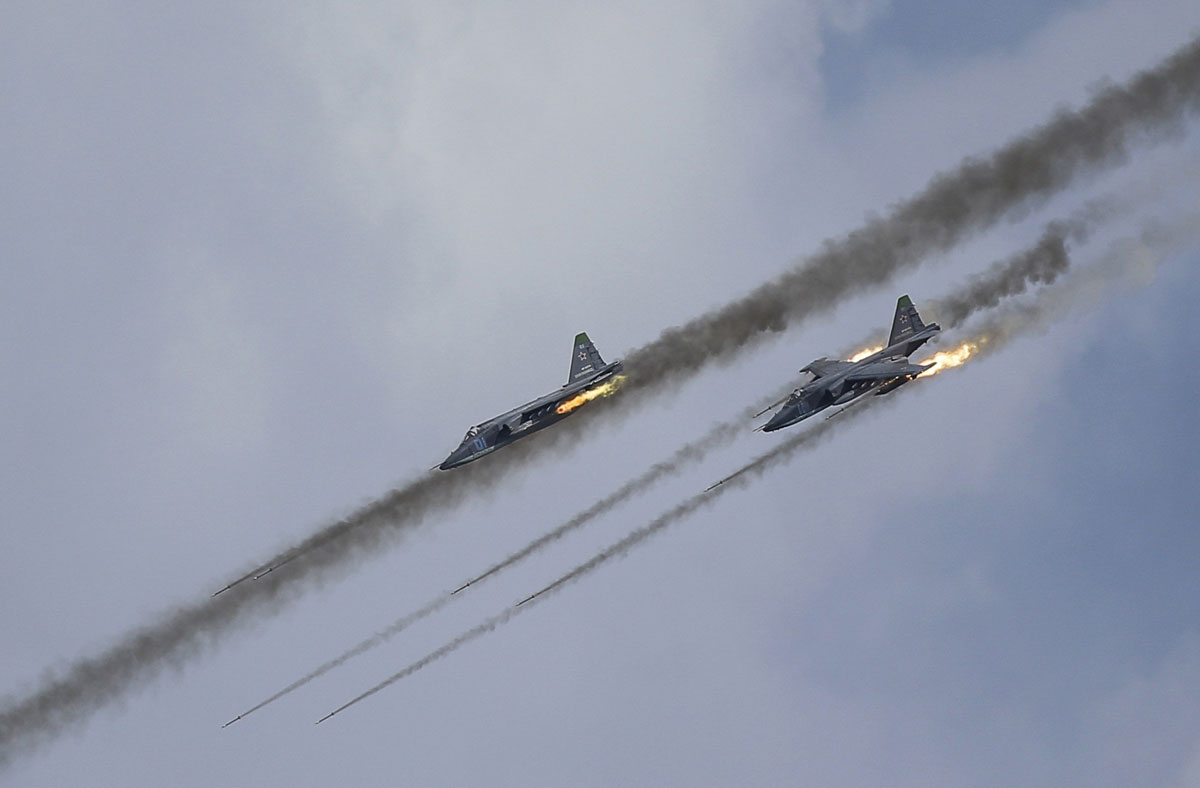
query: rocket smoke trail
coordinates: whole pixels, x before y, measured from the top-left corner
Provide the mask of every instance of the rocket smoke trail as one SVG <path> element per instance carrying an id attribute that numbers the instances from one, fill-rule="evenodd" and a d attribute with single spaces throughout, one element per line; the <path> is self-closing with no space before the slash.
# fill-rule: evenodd
<path id="1" fill-rule="evenodd" d="M 1142 73 L 1125 85 L 1107 87 L 1078 112 L 1060 111 L 1052 120 L 985 157 L 965 160 L 956 170 L 936 176 L 922 192 L 841 239 L 827 242 L 821 251 L 736 301 L 661 334 L 659 338 L 625 356 L 626 385 L 620 397 L 590 406 L 583 416 L 560 426 L 535 444 L 542 453 L 578 439 L 596 416 L 627 411 L 638 402 L 697 373 L 708 364 L 728 359 L 804 318 L 828 310 L 860 288 L 880 284 L 932 254 L 948 250 L 974 232 L 981 231 L 1013 209 L 1061 190 L 1080 172 L 1124 160 L 1131 140 L 1154 141 L 1200 108 L 1200 39 L 1196 39 L 1153 69 Z M 325 529 L 230 584 L 227 588 L 282 566 L 360 526 L 357 515 Z M 521 465 L 511 447 L 491 464 Z M 394 517 L 409 517 L 409 513 L 383 500 L 378 505 Z"/>
<path id="2" fill-rule="evenodd" d="M 881 284 L 930 255 L 944 251 L 999 220 L 1010 210 L 1063 189 L 1083 170 L 1108 165 L 1125 159 L 1131 139 L 1153 140 L 1182 123 L 1184 117 L 1200 109 L 1200 41 L 1194 40 L 1155 68 L 1139 75 L 1125 85 L 1107 87 L 1080 111 L 1061 111 L 1050 121 L 985 157 L 965 160 L 956 170 L 936 176 L 922 192 L 841 239 L 827 242 L 824 249 L 745 296 L 679 327 L 669 329 L 649 344 L 630 352 L 625 359 L 626 384 L 621 396 L 590 408 L 588 417 L 630 409 L 638 401 L 657 394 L 662 387 L 698 373 L 706 365 L 728 359 L 802 319 L 829 310 L 859 288 Z M 267 572 L 341 535 L 346 529 L 337 527 L 321 532 L 264 565 Z M 538 442 L 543 451 L 577 438 L 586 427 L 583 421 L 559 425 L 553 437 Z"/>
<path id="3" fill-rule="evenodd" d="M 437 611 L 449 601 L 450 596 L 442 596 L 432 601 L 421 608 L 398 620 L 358 644 L 338 657 L 326 662 L 310 673 L 294 682 L 225 723 L 222 728 L 227 727 L 299 688 L 323 674 L 343 664 L 350 659 L 379 645 L 414 623 Z"/>
<path id="4" fill-rule="evenodd" d="M 990 313 L 973 331 L 973 357 L 1003 349 L 1014 337 L 1045 330 L 1067 311 L 1095 308 L 1109 299 L 1114 286 L 1145 285 L 1163 261 L 1193 247 L 1200 236 L 1200 211 L 1193 211 L 1167 221 L 1157 219 L 1146 222 L 1138 235 L 1115 241 L 1095 262 L 1074 271 L 1069 279 L 1060 285 L 1044 290 L 1032 301 L 1014 302 Z"/>
<path id="5" fill-rule="evenodd" d="M 550 531 L 535 539 L 450 592 L 431 601 L 416 611 L 401 618 L 227 722 L 225 727 L 270 704 L 359 655 L 385 642 L 430 613 L 442 607 L 454 595 L 497 574 L 561 539 L 635 495 L 647 491 L 660 481 L 704 459 L 711 451 L 725 445 L 744 431 L 746 422 L 760 412 L 765 402 L 746 409 L 730 420 L 716 424 L 702 436 L 686 444 L 671 455 Z M 947 327 L 956 326 L 979 310 L 995 306 L 1004 298 L 1025 292 L 1029 284 L 1050 284 L 1070 265 L 1066 241 L 1085 241 L 1090 222 L 1110 218 L 1116 209 L 1099 210 L 1100 202 L 1094 202 L 1074 218 L 1049 223 L 1033 246 L 1004 260 L 997 261 L 983 273 L 972 277 L 966 286 L 932 304 Z"/>
<path id="6" fill-rule="evenodd" d="M 923 191 L 843 238 L 834 241 L 790 271 L 720 309 L 663 333 L 658 339 L 625 357 L 629 391 L 622 399 L 626 408 L 632 395 L 731 355 L 771 333 L 783 330 L 793 320 L 833 306 L 837 300 L 862 287 L 881 284 L 931 254 L 947 250 L 970 234 L 995 222 L 1011 209 L 1059 191 L 1081 170 L 1114 162 L 1126 156 L 1129 137 L 1179 126 L 1183 106 L 1190 112 L 1200 107 L 1200 39 L 1196 39 L 1152 71 L 1145 72 L 1126 85 L 1106 88 L 1087 106 L 1076 112 L 1061 112 L 1050 121 L 985 158 L 965 160 L 956 170 L 935 177 Z"/>
<path id="7" fill-rule="evenodd" d="M 719 499 L 722 494 L 747 483 L 751 479 L 788 460 L 801 450 L 814 447 L 834 430 L 851 421 L 846 419 L 837 422 L 827 421 L 803 432 L 799 432 L 760 457 L 741 471 L 731 484 L 687 499 L 568 572 L 530 596 L 469 630 L 357 696 L 320 719 L 318 723 L 323 721 L 448 655 L 467 643 L 495 629 L 554 592 L 584 576 L 610 560 L 624 555 L 636 546 L 666 528 Z M 865 412 L 864 408 L 850 412 L 857 414 Z"/>
<path id="8" fill-rule="evenodd" d="M 442 595 L 362 641 L 339 656 L 325 663 L 221 726 L 226 727 L 290 693 L 344 663 L 395 636 L 412 624 L 444 606 L 455 595 L 471 586 L 484 581 L 609 511 L 626 499 L 647 489 L 686 466 L 700 461 L 710 451 L 728 442 L 743 431 L 745 422 L 752 412 L 748 410 L 737 419 L 716 425 L 702 436 L 680 448 L 668 459 L 660 462 L 552 530 L 534 540 L 461 585 L 453 591 Z"/>
<path id="9" fill-rule="evenodd" d="M 466 643 L 488 632 L 505 623 L 521 609 L 514 606 L 474 627 L 431 653 L 358 696 L 315 722 L 319 724 L 347 708 L 376 693 L 390 685 L 453 652 Z"/>
<path id="10" fill-rule="evenodd" d="M 1080 111 L 1060 111 L 1052 120 L 985 157 L 967 159 L 955 170 L 936 176 L 923 191 L 841 239 L 829 241 L 821 251 L 743 297 L 677 328 L 668 329 L 657 339 L 625 356 L 626 386 L 620 397 L 596 403 L 534 444 L 541 453 L 576 440 L 599 414 L 628 411 L 635 402 L 658 393 L 665 386 L 696 374 L 709 363 L 730 359 L 739 351 L 760 342 L 804 318 L 828 310 L 860 288 L 880 284 L 932 254 L 942 252 L 999 220 L 1008 212 L 1035 199 L 1043 199 L 1066 187 L 1079 172 L 1125 160 L 1131 140 L 1156 141 L 1200 108 L 1200 39 L 1196 39 L 1154 68 L 1138 75 L 1126 85 L 1107 87 Z M 360 527 L 367 515 L 359 513 L 321 531 L 236 580 L 226 588 L 271 571 Z M 392 518 L 411 516 L 397 496 L 428 483 L 419 479 L 363 511 L 382 510 Z M 511 447 L 488 463 L 520 466 Z"/>
<path id="11" fill-rule="evenodd" d="M 1172 224 L 1156 223 L 1148 225 L 1138 238 L 1116 242 L 1103 257 L 1062 284 L 1041 290 L 1032 302 L 1007 304 L 972 333 L 964 344 L 989 352 L 997 352 L 1019 336 L 1044 329 L 1064 314 L 1070 306 L 1076 306 L 1090 297 L 1094 302 L 1111 295 L 1113 281 L 1130 272 L 1145 277 L 1166 258 L 1195 243 L 1200 233 L 1200 213 L 1193 213 Z M 837 421 L 824 421 L 795 435 L 729 475 L 703 493 L 692 496 L 509 608 L 477 625 L 322 717 L 318 724 L 454 652 L 458 648 L 508 622 L 514 616 L 616 558 L 620 558 L 652 536 L 701 509 L 732 489 L 744 487 L 770 470 L 792 459 L 798 452 L 815 446 L 833 432 L 868 410 L 880 407 L 873 397 L 866 406 L 843 411 L 846 417 Z"/>
<path id="12" fill-rule="evenodd" d="M 130 633 L 101 654 L 79 660 L 26 697 L 7 702 L 0 712 L 0 767 L 17 754 L 53 739 L 64 729 L 170 666 L 178 668 L 237 627 L 274 612 L 323 580 L 334 577 L 435 512 L 448 510 L 470 492 L 493 486 L 535 456 L 571 444 L 619 399 L 622 408 L 683 380 L 713 361 L 729 360 L 741 350 L 821 309 L 828 309 L 858 288 L 881 284 L 891 276 L 989 226 L 1014 209 L 1045 198 L 1066 187 L 1080 173 L 1121 162 L 1133 144 L 1161 141 L 1200 108 L 1200 42 L 1199 38 L 1125 84 L 1107 87 L 1079 110 L 1058 112 L 1050 121 L 987 156 L 965 160 L 958 168 L 935 177 L 923 191 L 843 238 L 835 240 L 785 274 L 724 307 L 665 333 L 626 356 L 627 390 L 611 400 L 595 402 L 537 441 L 519 442 L 489 460 L 445 474 L 414 480 L 261 565 L 269 574 L 212 599 L 167 611 L 152 623 Z M 286 573 L 271 569 L 289 563 Z"/>
<path id="13" fill-rule="evenodd" d="M 970 278 L 968 284 L 957 292 L 930 303 L 927 311 L 946 327 L 956 327 L 978 310 L 994 307 L 1003 299 L 1024 293 L 1030 284 L 1051 284 L 1070 264 L 1066 241 L 1085 242 L 1088 226 L 1081 220 L 1064 222 L 1053 222 L 1047 225 L 1036 244 L 1013 257 L 995 263 L 985 271 Z"/>

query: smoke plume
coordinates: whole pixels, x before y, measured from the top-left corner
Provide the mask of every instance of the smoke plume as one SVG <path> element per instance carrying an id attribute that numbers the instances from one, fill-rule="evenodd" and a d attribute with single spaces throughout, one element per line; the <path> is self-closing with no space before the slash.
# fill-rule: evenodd
<path id="1" fill-rule="evenodd" d="M 846 419 L 838 422 L 826 421 L 807 431 L 799 432 L 743 469 L 729 487 L 717 487 L 713 491 L 699 494 L 687 499 L 568 572 L 519 603 L 486 620 L 357 696 L 320 719 L 319 723 L 452 653 L 462 646 L 508 622 L 511 618 L 564 587 L 578 580 L 614 558 L 620 557 L 662 530 L 717 500 L 723 493 L 742 485 L 773 467 L 789 459 L 800 450 L 814 447 L 835 429 L 850 421 Z M 859 409 L 853 413 L 861 413 L 866 409 Z"/>
<path id="2" fill-rule="evenodd" d="M 933 253 L 944 252 L 968 236 L 994 223 L 1012 209 L 1047 197 L 1065 187 L 1081 171 L 1125 160 L 1132 138 L 1155 139 L 1179 127 L 1185 115 L 1200 106 L 1200 38 L 1187 45 L 1156 68 L 1141 74 L 1125 85 L 1107 87 L 1080 111 L 1061 111 L 1047 123 L 984 158 L 965 160 L 956 170 L 936 176 L 922 192 L 841 239 L 827 243 L 823 249 L 786 274 L 763 285 L 745 297 L 662 334 L 658 339 L 627 356 L 630 394 L 653 389 L 716 360 L 725 359 L 774 332 L 782 331 L 794 320 L 828 309 L 855 290 L 882 283 Z"/>
<path id="3" fill-rule="evenodd" d="M 1097 261 L 1060 284 L 1040 290 L 1032 302 L 1006 304 L 972 332 L 963 344 L 977 348 L 972 360 L 1000 350 L 1019 337 L 1044 330 L 1076 306 L 1092 307 L 1112 296 L 1113 285 L 1123 279 L 1138 278 L 1144 284 L 1163 260 L 1194 244 L 1200 233 L 1200 213 L 1190 214 L 1171 224 L 1151 222 L 1137 238 L 1118 241 Z M 320 719 L 319 723 L 456 651 L 460 647 L 508 622 L 511 618 L 613 560 L 621 558 L 653 536 L 713 502 L 732 489 L 745 487 L 772 469 L 791 460 L 799 452 L 816 446 L 834 431 L 880 405 L 874 397 L 861 406 L 842 411 L 845 417 L 835 421 L 826 420 L 796 434 L 727 476 L 705 492 L 692 496 L 522 600 L 450 641 L 377 684 Z"/>
<path id="4" fill-rule="evenodd" d="M 1001 350 L 1017 337 L 1044 331 L 1068 312 L 1094 309 L 1111 299 L 1113 290 L 1123 286 L 1127 289 L 1148 284 L 1163 261 L 1194 247 L 1200 236 L 1200 212 L 1190 212 L 1167 221 L 1158 219 L 1146 222 L 1137 235 L 1117 240 L 1091 264 L 1076 269 L 1058 285 L 1042 290 L 1033 300 L 1013 302 L 991 312 L 971 329 L 969 343 L 974 345 L 973 359 Z"/>
<path id="5" fill-rule="evenodd" d="M 668 459 L 655 464 L 646 471 L 547 533 L 530 542 L 467 581 L 451 592 L 439 596 L 414 612 L 404 616 L 335 658 L 325 663 L 228 722 L 227 726 L 279 699 L 353 658 L 383 643 L 401 632 L 410 625 L 441 608 L 458 593 L 497 574 L 527 557 L 552 544 L 596 518 L 610 511 L 623 501 L 648 489 L 658 482 L 701 460 L 712 450 L 726 444 L 744 430 L 746 421 L 754 411 L 748 410 L 736 419 L 716 425 L 699 438 L 681 447 Z"/>
<path id="6" fill-rule="evenodd" d="M 446 603 L 454 595 L 503 571 L 558 541 L 633 496 L 649 490 L 657 483 L 701 461 L 713 450 L 727 444 L 744 431 L 746 423 L 768 405 L 766 401 L 746 409 L 733 418 L 715 425 L 703 435 L 679 448 L 667 459 L 659 462 L 550 531 L 523 546 L 450 592 L 433 600 L 418 610 L 403 617 L 254 706 L 226 724 L 231 724 L 281 698 L 356 656 L 383 643 Z M 952 328 L 980 310 L 995 307 L 1004 298 L 1025 292 L 1030 284 L 1050 284 L 1071 264 L 1067 249 L 1067 240 L 1085 241 L 1088 228 L 1084 215 L 1095 221 L 1101 217 L 1093 206 L 1076 218 L 1049 223 L 1033 246 L 1004 260 L 997 261 L 982 274 L 971 277 L 967 285 L 931 304 L 931 311 Z M 768 401 L 774 403 L 789 390 L 789 386 Z M 1112 211 L 1105 211 L 1105 219 L 1112 216 Z"/>
<path id="7" fill-rule="evenodd" d="M 1121 162 L 1132 144 L 1158 141 L 1179 127 L 1200 105 L 1200 38 L 1126 84 L 1105 88 L 1080 110 L 1060 112 L 1048 122 L 986 157 L 969 159 L 950 172 L 936 176 L 922 192 L 798 264 L 794 269 L 726 306 L 667 332 L 626 357 L 627 390 L 617 397 L 592 404 L 542 439 L 517 443 L 486 462 L 406 484 L 261 565 L 269 570 L 289 563 L 287 572 L 274 571 L 218 597 L 166 612 L 158 620 L 127 635 L 98 656 L 82 659 L 23 699 L 5 704 L 0 714 L 0 764 L 58 735 L 65 728 L 169 667 L 178 668 L 207 651 L 236 627 L 273 613 L 319 583 L 343 572 L 387 541 L 419 524 L 432 513 L 447 510 L 469 493 L 490 487 L 535 456 L 576 440 L 595 420 L 680 382 L 714 361 L 723 361 L 802 318 L 826 310 L 857 289 L 880 284 L 932 253 L 944 251 L 1012 211 L 1061 190 L 1082 172 Z"/>

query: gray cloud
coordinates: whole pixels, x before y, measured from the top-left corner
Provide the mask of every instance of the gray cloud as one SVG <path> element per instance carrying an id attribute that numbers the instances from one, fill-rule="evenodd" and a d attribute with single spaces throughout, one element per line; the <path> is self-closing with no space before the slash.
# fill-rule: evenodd
<path id="1" fill-rule="evenodd" d="M 471 491 L 490 486 L 538 455 L 561 448 L 600 418 L 619 413 L 698 372 L 715 361 L 725 361 L 803 318 L 826 310 L 858 288 L 879 284 L 934 252 L 943 251 L 1012 211 L 1064 188 L 1081 172 L 1122 161 L 1131 142 L 1159 140 L 1178 127 L 1200 102 L 1200 42 L 1195 41 L 1153 69 L 1124 85 L 1106 88 L 1080 111 L 1059 113 L 1054 119 L 987 157 L 967 160 L 954 171 L 937 176 L 921 193 L 797 265 L 793 270 L 720 309 L 667 332 L 626 357 L 631 384 L 622 396 L 595 404 L 542 440 L 516 445 L 486 463 L 416 480 L 317 533 L 263 565 L 292 564 L 287 572 L 275 572 L 219 597 L 166 612 L 156 621 L 129 634 L 100 655 L 80 660 L 25 698 L 8 703 L 0 713 L 0 763 L 54 737 L 66 727 L 170 666 L 178 668 L 205 652 L 235 627 L 282 608 L 320 580 L 342 572 L 398 534 L 451 507 Z"/>

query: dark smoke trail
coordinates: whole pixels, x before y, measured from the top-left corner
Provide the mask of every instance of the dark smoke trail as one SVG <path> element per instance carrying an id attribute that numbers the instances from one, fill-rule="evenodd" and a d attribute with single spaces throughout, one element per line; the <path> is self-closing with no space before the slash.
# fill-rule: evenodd
<path id="1" fill-rule="evenodd" d="M 1142 275 L 1151 272 L 1167 257 L 1193 245 L 1200 234 L 1200 213 L 1190 214 L 1171 224 L 1157 222 L 1148 224 L 1137 239 L 1118 241 L 1100 260 L 1061 283 L 1041 290 L 1032 302 L 1008 304 L 986 320 L 967 340 L 978 348 L 972 360 L 1000 350 L 1017 338 L 1043 329 L 1096 290 L 1109 291 L 1114 279 L 1133 268 Z M 459 636 L 322 717 L 319 723 L 457 650 L 461 646 L 499 627 L 532 603 L 537 603 L 615 558 L 623 556 L 650 537 L 691 514 L 735 487 L 744 487 L 773 468 L 790 460 L 798 451 L 813 447 L 832 431 L 879 404 L 871 399 L 866 406 L 841 412 L 846 416 L 838 422 L 824 421 L 796 435 L 738 469 L 707 490 L 684 501 L 504 611 Z M 978 310 L 990 305 L 988 299 L 980 299 Z M 1060 274 L 1065 265 L 1054 269 Z M 1011 259 L 1022 260 L 1024 254 Z M 1007 281 L 1002 275 L 996 281 Z M 1024 288 L 1012 290 L 1015 295 Z M 1043 270 L 1035 266 L 1030 271 Z"/>
<path id="2" fill-rule="evenodd" d="M 717 500 L 724 492 L 747 483 L 750 477 L 757 477 L 769 469 L 790 459 L 800 450 L 814 447 L 840 425 L 849 423 L 850 418 L 839 422 L 823 422 L 812 429 L 798 433 L 758 458 L 739 473 L 730 486 L 699 494 L 687 499 L 568 572 L 530 596 L 469 630 L 357 696 L 320 719 L 318 723 L 323 721 L 448 655 L 467 643 L 507 622 L 515 615 L 557 590 L 576 581 L 612 559 L 623 556 L 640 543 L 705 506 Z"/>
<path id="3" fill-rule="evenodd" d="M 1079 112 L 1061 111 L 1052 120 L 985 158 L 968 159 L 955 170 L 935 177 L 924 191 L 840 240 L 828 242 L 824 249 L 789 272 L 715 312 L 663 333 L 656 341 L 628 355 L 626 363 L 632 395 L 651 389 L 691 372 L 716 359 L 728 358 L 772 332 L 782 331 L 791 321 L 830 307 L 855 289 L 882 284 L 897 272 L 913 266 L 926 256 L 947 250 L 967 236 L 991 224 L 1016 207 L 1047 197 L 1066 186 L 1082 170 L 1115 163 L 1126 158 L 1131 136 L 1156 136 L 1179 127 L 1184 116 L 1200 107 L 1200 40 L 1194 40 L 1159 66 L 1136 77 L 1127 85 L 1107 87 Z"/>
<path id="4" fill-rule="evenodd" d="M 1146 222 L 1137 235 L 1117 240 L 1094 262 L 1075 271 L 1056 285 L 1042 290 L 1032 301 L 1014 302 L 991 312 L 973 330 L 974 358 L 1001 350 L 1017 337 L 1045 330 L 1065 313 L 1073 309 L 1095 307 L 1109 296 L 1115 285 L 1123 284 L 1145 285 L 1161 262 L 1195 246 L 1200 234 L 1200 212 L 1192 212 L 1166 221 L 1157 219 Z"/>
<path id="5" fill-rule="evenodd" d="M 1074 218 L 1049 222 L 1034 245 L 1003 260 L 996 261 L 983 272 L 971 276 L 965 286 L 939 299 L 918 305 L 926 318 L 938 321 L 944 330 L 956 328 L 978 311 L 995 307 L 1003 300 L 1026 292 L 1030 285 L 1047 285 L 1052 283 L 1071 265 L 1067 241 L 1085 242 L 1094 221 L 1113 217 L 1117 211 L 1108 208 L 1101 214 L 1094 203 Z M 845 358 L 865 347 L 881 347 L 886 341 L 886 329 L 880 329 L 868 338 L 848 347 L 838 357 Z"/>
<path id="6" fill-rule="evenodd" d="M 179 667 L 212 646 L 233 628 L 279 609 L 309 588 L 341 572 L 435 511 L 445 511 L 470 492 L 490 488 L 533 456 L 574 441 L 603 414 L 627 410 L 632 404 L 692 375 L 713 361 L 723 361 L 797 320 L 831 306 L 858 288 L 879 284 L 931 253 L 944 251 L 1013 210 L 1064 189 L 1080 172 L 1114 164 L 1126 158 L 1130 143 L 1160 141 L 1200 107 L 1200 39 L 1123 85 L 1108 87 L 1079 111 L 1058 113 L 1052 120 L 985 158 L 968 159 L 954 171 L 937 176 L 921 193 L 824 249 L 788 273 L 719 310 L 663 334 L 625 359 L 630 384 L 620 396 L 594 403 L 544 437 L 516 444 L 481 465 L 411 482 L 263 564 L 268 567 L 290 563 L 288 572 L 275 572 L 205 602 L 168 611 L 158 621 L 128 635 L 101 655 L 81 660 L 22 700 L 6 704 L 0 715 L 0 764 L 46 741 L 138 683 L 152 678 L 168 666 Z"/>
<path id="7" fill-rule="evenodd" d="M 226 726 L 247 716 L 401 632 L 410 624 L 441 607 L 454 595 L 493 576 L 548 546 L 614 508 L 626 499 L 649 489 L 658 482 L 701 460 L 714 449 L 724 445 L 742 432 L 745 422 L 761 411 L 761 404 L 746 409 L 733 419 L 715 425 L 704 435 L 680 448 L 668 459 L 658 463 L 557 527 L 530 542 L 450 592 L 405 616 L 231 720 Z M 1002 299 L 1025 292 L 1030 284 L 1050 284 L 1070 265 L 1066 240 L 1085 241 L 1088 229 L 1088 220 L 1098 220 L 1101 216 L 1094 204 L 1077 218 L 1049 223 L 1034 246 L 1004 260 L 997 261 L 983 273 L 972 277 L 965 287 L 931 304 L 931 314 L 943 315 L 944 327 L 955 327 L 979 310 L 996 306 Z M 713 486 L 721 486 L 733 477 L 727 477 Z M 1110 218 L 1112 211 L 1105 211 L 1102 218 Z"/>
<path id="8" fill-rule="evenodd" d="M 966 286 L 958 292 L 932 303 L 928 311 L 947 328 L 956 327 L 978 310 L 994 307 L 1003 299 L 1024 293 L 1031 284 L 1052 284 L 1069 265 L 1070 261 L 1067 249 L 1067 240 L 1086 241 L 1087 227 L 1081 220 L 1049 223 L 1034 246 L 1006 260 L 997 262 L 985 271 L 972 277 Z"/>
<path id="9" fill-rule="evenodd" d="M 973 232 L 984 229 L 1015 208 L 1035 199 L 1044 199 L 1068 185 L 1083 170 L 1112 164 L 1126 158 L 1130 139 L 1140 136 L 1150 142 L 1182 124 L 1184 118 L 1200 107 L 1200 42 L 1198 38 L 1153 69 L 1139 74 L 1125 86 L 1108 86 L 1080 111 L 1060 111 L 1052 120 L 985 158 L 966 159 L 956 170 L 936 176 L 921 193 L 840 240 L 827 242 L 823 250 L 744 297 L 682 326 L 665 331 L 657 340 L 629 353 L 625 360 L 628 382 L 621 396 L 593 404 L 586 414 L 591 417 L 628 407 L 716 361 L 727 360 L 741 350 L 787 328 L 791 322 L 828 310 L 859 287 L 879 285 L 931 254 L 948 250 Z M 320 547 L 358 525 L 344 522 L 323 531 L 264 565 L 273 568 L 294 560 L 297 555 Z M 545 450 L 577 437 L 586 426 L 578 420 L 558 426 L 552 438 L 539 443 Z"/>
<path id="10" fill-rule="evenodd" d="M 611 510 L 624 500 L 648 489 L 658 482 L 687 466 L 701 461 L 710 451 L 728 442 L 745 429 L 745 421 L 752 412 L 748 410 L 736 419 L 716 425 L 702 436 L 680 448 L 669 458 L 652 466 L 646 471 L 552 530 L 534 540 L 461 585 L 453 591 L 438 597 L 416 611 L 401 618 L 342 654 L 317 668 L 231 720 L 222 727 L 226 727 L 301 687 L 350 659 L 386 641 L 417 621 L 442 607 L 456 594 L 475 584 L 482 582 Z"/>
<path id="11" fill-rule="evenodd" d="M 76 662 L 61 676 L 51 679 L 26 699 L 8 703 L 0 714 L 0 767 L 8 764 L 14 756 L 46 743 L 71 724 L 168 668 L 179 668 L 216 645 L 219 638 L 258 615 L 269 614 L 300 597 L 310 586 L 296 582 L 300 577 L 315 585 L 343 571 L 347 565 L 379 549 L 388 538 L 395 536 L 399 525 L 416 525 L 430 512 L 452 506 L 470 489 L 491 486 L 508 471 L 503 463 L 482 463 L 466 467 L 453 474 L 439 474 L 393 492 L 381 500 L 363 508 L 308 541 L 324 538 L 332 549 L 308 551 L 294 560 L 294 573 L 274 573 L 238 587 L 237 593 L 227 593 L 166 612 L 156 621 L 130 633 L 105 652 Z M 517 462 L 528 451 L 519 445 L 512 447 Z M 334 536 L 353 530 L 358 538 L 336 540 Z M 396 517 L 395 512 L 405 512 L 403 524 Z"/>
<path id="12" fill-rule="evenodd" d="M 557 527 L 512 553 L 454 591 L 456 593 L 505 569 L 553 543 L 597 517 L 610 511 L 617 505 L 632 496 L 645 491 L 661 480 L 677 473 L 688 466 L 700 462 L 710 451 L 726 444 L 746 429 L 745 423 L 757 409 L 747 409 L 734 419 L 714 425 L 707 433 L 680 448 L 668 459 L 655 464 L 642 474 L 626 483 L 610 494 Z"/>

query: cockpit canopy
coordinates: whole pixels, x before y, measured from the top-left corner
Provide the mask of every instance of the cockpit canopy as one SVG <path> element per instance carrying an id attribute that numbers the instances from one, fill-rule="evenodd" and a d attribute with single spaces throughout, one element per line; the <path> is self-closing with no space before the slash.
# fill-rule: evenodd
<path id="1" fill-rule="evenodd" d="M 463 439 L 464 443 L 476 437 L 482 431 L 482 425 L 475 425 L 468 429 Z"/>

